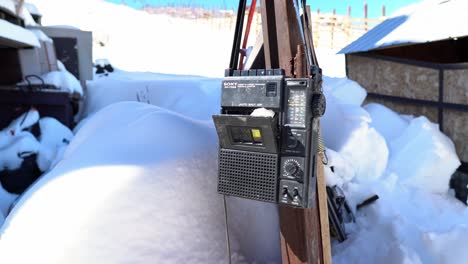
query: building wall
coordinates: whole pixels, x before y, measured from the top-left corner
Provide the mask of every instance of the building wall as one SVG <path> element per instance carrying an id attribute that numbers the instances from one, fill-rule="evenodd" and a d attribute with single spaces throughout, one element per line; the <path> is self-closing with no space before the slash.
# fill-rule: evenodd
<path id="1" fill-rule="evenodd" d="M 440 114 L 438 108 L 440 85 L 443 84 L 442 102 L 454 104 L 468 109 L 468 65 L 463 69 L 449 65 L 437 64 L 418 63 L 364 56 L 347 54 L 346 57 L 347 77 L 357 82 L 371 93 L 365 102 L 374 102 L 382 104 L 400 113 L 418 116 L 422 115 L 427 116 L 433 123 L 439 123 L 439 116 L 441 117 L 442 129 L 454 142 L 461 161 L 468 162 L 468 111 L 463 111 L 451 108 L 444 108 Z M 418 104 L 404 99 L 413 99 L 420 100 Z M 382 98 L 377 95 L 391 96 L 395 98 Z"/>
<path id="2" fill-rule="evenodd" d="M 438 70 L 409 65 L 402 64 L 394 62 L 359 56 L 351 55 L 347 55 L 348 74 L 348 78 L 356 81 L 366 88 L 368 92 L 372 92 L 387 95 L 404 97 L 414 99 L 437 101 L 439 96 L 438 92 L 439 86 L 439 74 Z"/>

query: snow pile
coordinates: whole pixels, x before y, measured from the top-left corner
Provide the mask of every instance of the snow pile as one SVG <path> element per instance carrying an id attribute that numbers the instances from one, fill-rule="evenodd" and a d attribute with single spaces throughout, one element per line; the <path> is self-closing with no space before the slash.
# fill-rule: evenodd
<path id="1" fill-rule="evenodd" d="M 65 70 L 66 71 L 55 71 L 49 72 L 43 75 L 42 77 L 45 83 L 53 85 L 61 89 L 73 94 L 79 94 L 81 97 L 83 94 L 83 90 L 79 81 L 69 72 Z"/>
<path id="2" fill-rule="evenodd" d="M 191 74 L 214 77 L 222 77 L 225 69 L 229 64 L 230 53 L 234 31 L 235 21 L 226 21 L 176 18 L 161 14 L 151 14 L 122 5 L 118 5 L 98 0 L 65 1 L 45 0 L 34 0 L 33 2 L 43 14 L 42 24 L 46 26 L 61 25 L 72 25 L 83 30 L 92 31 L 94 38 L 93 53 L 94 59 L 103 58 L 111 59 L 113 66 L 128 71 L 143 71 L 177 74 Z M 254 42 L 255 37 L 248 40 Z"/>
<path id="3" fill-rule="evenodd" d="M 0 167 L 4 170 L 14 170 L 18 169 L 23 161 L 24 157 L 37 153 L 39 149 L 39 144 L 33 135 L 29 132 L 24 130 L 35 124 L 39 119 L 39 115 L 37 111 L 33 109 L 25 113 L 15 120 L 11 122 L 9 126 L 0 131 Z"/>
<path id="4" fill-rule="evenodd" d="M 390 143 L 394 139 L 400 135 L 401 135 L 408 125 L 409 121 L 402 117 L 397 113 L 380 104 L 371 103 L 364 106 L 364 109 L 369 113 L 372 120 L 370 125 L 374 128 L 385 138 L 387 143 Z"/>
<path id="5" fill-rule="evenodd" d="M 217 138 L 210 120 L 212 114 L 219 112 L 220 80 L 197 77 L 125 72 L 117 70 L 90 83 L 87 119 L 81 123 L 76 135 L 61 161 L 30 190 L 15 208 L 1 231 L 0 260 L 39 260 L 49 263 L 102 261 L 119 262 L 145 262 L 164 259 L 178 263 L 221 263 L 226 259 L 222 202 L 216 192 L 216 170 Z M 333 247 L 334 263 L 368 263 L 418 261 L 453 258 L 442 251 L 451 246 L 450 238 L 458 242 L 466 235 L 460 224 L 468 219 L 468 213 L 461 204 L 447 194 L 448 178 L 458 164 L 452 143 L 425 118 L 402 117 L 381 105 L 371 104 L 361 108 L 366 92 L 357 84 L 345 79 L 325 78 L 324 88 L 328 101 L 328 109 L 321 123 L 329 161 L 326 171 L 328 184 L 343 187 L 352 207 L 376 192 L 381 197 L 377 202 L 357 212 L 357 224 L 348 224 L 349 240 Z M 229 198 L 228 205 L 232 247 L 236 260 L 261 263 L 280 262 L 279 226 L 276 206 L 242 199 Z M 30 254 L 18 254 L 28 247 Z M 429 166 L 430 171 L 421 169 Z"/>
<path id="6" fill-rule="evenodd" d="M 329 148 L 339 153 L 341 157 L 350 163 L 354 164 L 352 172 L 347 176 L 352 178 L 356 177 L 362 181 L 376 180 L 382 176 L 387 166 L 389 151 L 384 139 L 376 130 L 368 125 L 371 121 L 370 115 L 360 106 L 365 99 L 366 93 L 361 87 L 354 82 L 338 78 L 324 78 L 324 92 L 327 98 L 327 109 L 325 115 L 322 119 L 321 124 L 323 131 L 322 135 L 325 145 Z"/>
<path id="7" fill-rule="evenodd" d="M 345 54 L 337 54 L 338 50 L 322 48 L 318 48 L 314 51 L 316 51 L 316 55 L 320 64 L 319 66 L 322 68 L 322 72 L 324 76 L 333 77 L 339 77 L 341 78 L 346 77 L 345 58 Z"/>
<path id="8" fill-rule="evenodd" d="M 439 132 L 439 128 L 436 124 L 432 124 L 426 117 L 420 117 L 412 120 L 409 125 L 400 136 L 390 142 L 390 147 L 392 155 L 389 167 L 394 172 L 401 176 L 401 181 L 405 184 L 431 192 L 445 194 L 448 189 L 448 183 L 454 170 L 460 166 L 460 162 L 456 154 L 453 142 L 446 136 Z"/>
<path id="9" fill-rule="evenodd" d="M 346 79 L 330 78 L 325 78 L 324 89 L 327 99 L 327 110 L 325 115 L 322 119 L 323 137 L 326 146 L 334 151 L 331 156 L 332 160 L 331 164 L 339 171 L 340 167 L 333 164 L 335 160 L 343 160 L 348 163 L 343 165 L 347 172 L 344 180 L 356 178 L 359 182 L 374 181 L 389 173 L 395 173 L 401 177 L 401 182 L 414 187 L 423 188 L 430 192 L 445 193 L 448 189 L 448 183 L 451 175 L 460 164 L 453 144 L 448 137 L 439 132 L 437 125 L 431 123 L 424 117 L 415 118 L 409 117 L 403 118 L 386 107 L 376 104 L 370 104 L 364 107 L 360 106 L 365 99 L 366 93 L 359 85 Z M 417 163 L 412 161 L 417 157 Z"/>
<path id="10" fill-rule="evenodd" d="M 71 131 L 54 118 L 46 117 L 39 119 L 39 113 L 36 109 L 31 109 L 10 123 L 8 127 L 0 131 L 0 168 L 8 170 L 15 170 L 19 168 L 24 158 L 33 154 L 38 154 L 37 162 L 42 172 L 46 171 L 50 169 L 53 162 L 59 157 L 56 155 L 64 150 L 61 149 L 68 145 L 73 136 Z M 40 135 L 38 140 L 34 135 L 27 130 L 37 123 L 39 121 Z"/>
<path id="11" fill-rule="evenodd" d="M 73 135 L 70 130 L 55 119 L 46 117 L 40 119 L 38 111 L 33 108 L 10 123 L 9 126 L 0 131 L 0 171 L 13 171 L 20 168 L 25 158 L 37 154 L 36 161 L 40 170 L 43 172 L 51 169 L 56 162 L 61 159 L 63 151 L 73 137 Z M 8 193 L 0 184 L 0 225 L 3 224 L 4 217 L 6 216 L 10 207 L 17 195 Z M 28 130 L 39 121 L 40 135 L 39 140 Z"/>
<path id="12" fill-rule="evenodd" d="M 70 142 L 73 137 L 73 133 L 68 128 L 63 125 L 57 120 L 49 117 L 45 117 L 39 120 L 39 125 L 41 133 L 39 139 L 40 147 L 37 158 L 37 163 L 40 170 L 44 172 L 48 170 L 56 164 L 61 158 L 66 148 Z"/>
<path id="13" fill-rule="evenodd" d="M 424 117 L 401 116 L 382 105 L 372 104 L 361 107 L 365 94 L 360 87 L 353 82 L 343 79 L 325 78 L 324 91 L 327 97 L 327 111 L 322 120 L 323 135 L 329 160 L 326 170 L 327 184 L 339 186 L 344 189 L 350 204 L 354 206 L 374 194 L 378 194 L 380 198 L 376 203 L 357 212 L 357 224 L 348 224 L 349 239 L 341 244 L 335 244 L 333 248 L 333 263 L 457 263 L 468 256 L 465 252 L 454 245 L 462 245 L 468 232 L 461 224 L 468 222 L 468 210 L 458 201 L 448 194 L 450 177 L 460 164 L 452 141 L 440 132 L 437 126 Z M 340 91 L 341 87 L 348 89 L 348 94 Z"/>
<path id="14" fill-rule="evenodd" d="M 221 79 L 214 79 L 195 76 L 188 76 L 172 75 L 151 73 L 125 72 L 117 69 L 108 76 L 101 75 L 95 78 L 95 81 L 88 83 L 88 94 L 86 103 L 83 112 L 85 117 L 93 114 L 107 106 L 117 102 L 126 101 L 137 101 L 154 105 L 197 119 L 211 120 L 211 116 L 205 113 L 213 114 L 219 112 L 220 102 L 220 93 Z"/>
<path id="15" fill-rule="evenodd" d="M 14 209 L 1 231 L 0 263 L 28 263 L 32 262 L 51 263 L 93 263 L 98 262 L 121 263 L 151 263 L 163 260 L 168 263 L 222 263 L 226 261 L 225 238 L 222 204 L 220 197 L 216 192 L 216 169 L 217 139 L 213 127 L 157 107 L 136 102 L 124 102 L 109 106 L 95 115 L 81 128 L 65 153 L 62 161 L 26 193 L 24 197 Z"/>

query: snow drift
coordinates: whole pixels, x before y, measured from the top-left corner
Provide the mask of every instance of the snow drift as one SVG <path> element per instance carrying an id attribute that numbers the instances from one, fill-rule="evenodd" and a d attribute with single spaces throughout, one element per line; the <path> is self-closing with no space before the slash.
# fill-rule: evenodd
<path id="1" fill-rule="evenodd" d="M 13 211 L 2 229 L 0 244 L 0 263 L 29 263 L 33 262 L 50 263 L 127 263 L 131 262 L 148 263 L 164 259 L 166 263 L 222 263 L 226 258 L 224 225 L 221 200 L 216 191 L 216 136 L 212 128 L 174 113 L 144 104 L 127 102 L 112 105 L 97 114 L 82 127 L 55 169 L 46 175 L 28 191 Z"/>

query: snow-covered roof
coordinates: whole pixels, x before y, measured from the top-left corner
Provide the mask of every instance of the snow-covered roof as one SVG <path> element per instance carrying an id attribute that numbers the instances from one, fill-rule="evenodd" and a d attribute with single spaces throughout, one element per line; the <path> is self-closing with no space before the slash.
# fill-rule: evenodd
<path id="1" fill-rule="evenodd" d="M 29 12 L 31 15 L 35 15 L 42 16 L 42 15 L 39 11 L 37 7 L 33 4 L 29 3 L 25 3 L 24 6 Z"/>
<path id="2" fill-rule="evenodd" d="M 21 27 L 8 22 L 4 20 L 0 19 L 0 46 L 8 46 L 20 48 L 25 47 L 40 47 L 40 44 L 36 36 L 31 32 Z"/>
<path id="3" fill-rule="evenodd" d="M 5 11 L 11 14 L 15 14 L 16 9 L 15 6 L 14 2 L 11 0 L 0 0 L 0 10 Z"/>
<path id="4" fill-rule="evenodd" d="M 402 8 L 386 20 L 340 51 L 339 53 L 350 53 L 363 52 L 380 48 L 406 44 L 422 43 L 468 36 L 468 27 L 464 26 L 468 23 L 468 16 L 465 14 L 468 9 L 468 1 L 464 0 L 425 0 L 425 1 Z"/>

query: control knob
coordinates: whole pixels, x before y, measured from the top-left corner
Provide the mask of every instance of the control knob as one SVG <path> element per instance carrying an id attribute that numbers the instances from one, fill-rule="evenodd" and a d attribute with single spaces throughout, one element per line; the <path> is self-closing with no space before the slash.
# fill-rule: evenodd
<path id="1" fill-rule="evenodd" d="M 298 162 L 291 160 L 289 160 L 285 163 L 284 168 L 285 172 L 290 175 L 292 176 L 296 176 L 298 173 L 300 169 L 299 164 L 296 163 Z"/>

